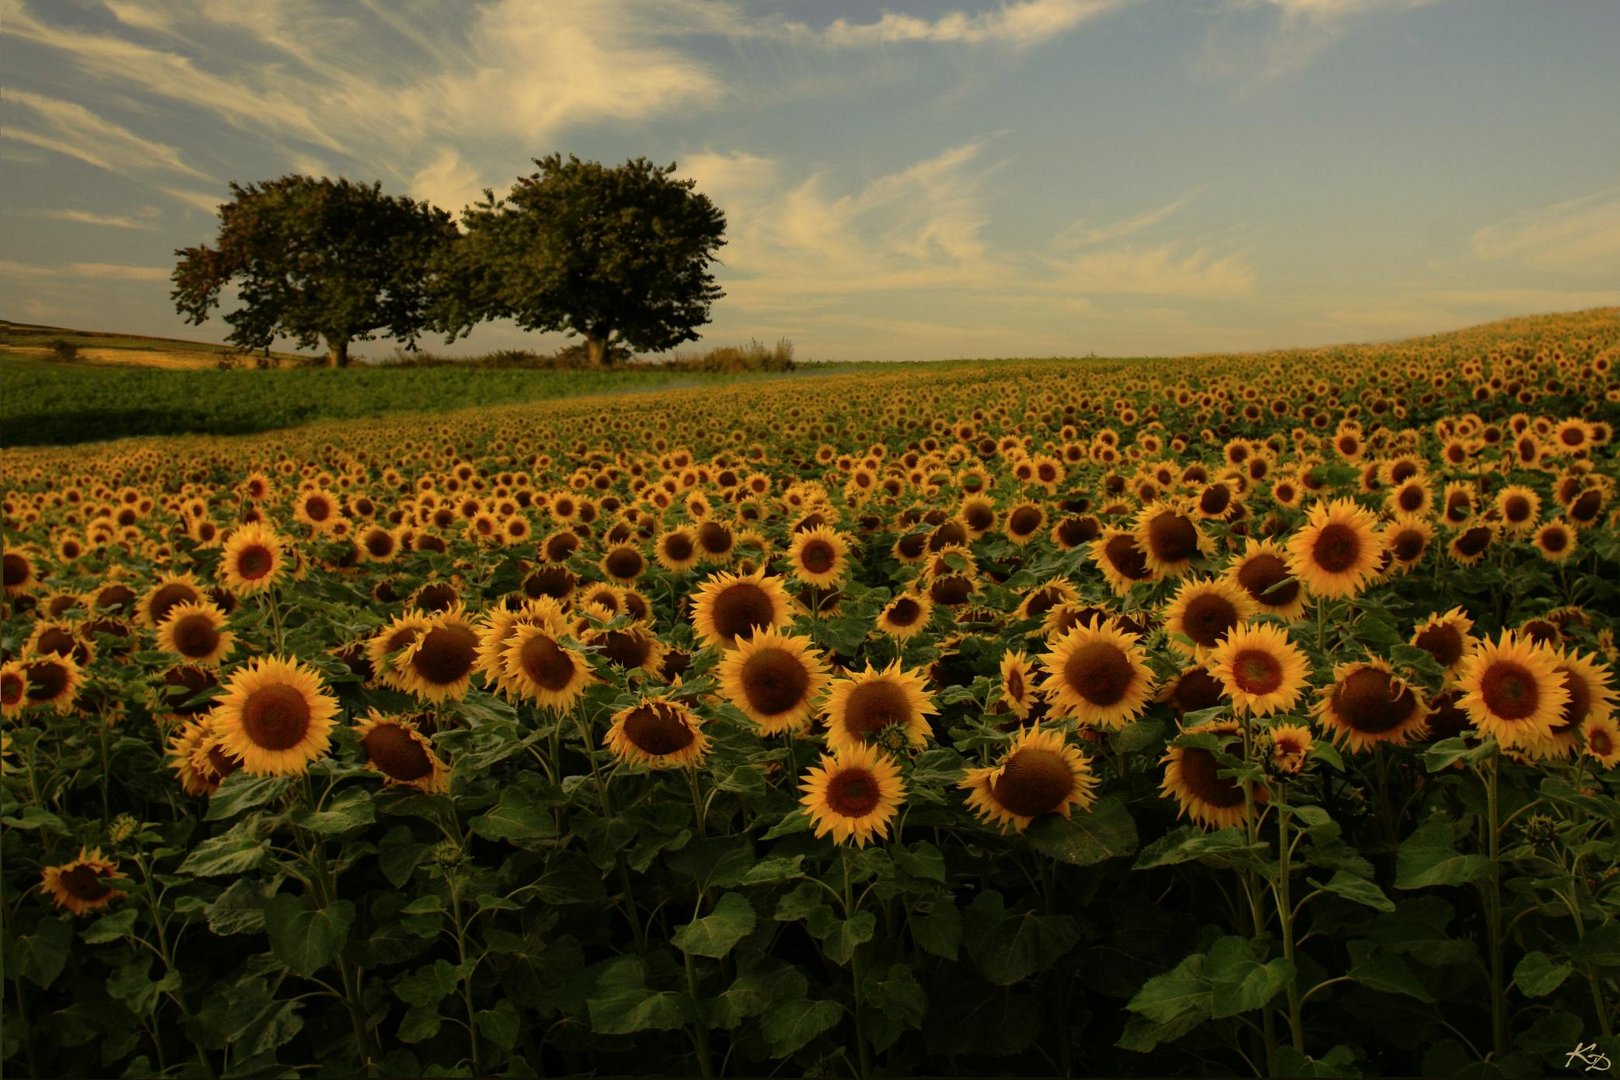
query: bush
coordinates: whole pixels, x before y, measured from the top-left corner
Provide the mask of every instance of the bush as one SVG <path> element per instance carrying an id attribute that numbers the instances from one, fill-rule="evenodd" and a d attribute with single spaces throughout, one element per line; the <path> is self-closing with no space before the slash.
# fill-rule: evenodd
<path id="1" fill-rule="evenodd" d="M 60 362 L 69 363 L 78 361 L 78 345 L 63 339 L 55 339 L 48 343 L 53 359 Z"/>
<path id="2" fill-rule="evenodd" d="M 663 366 L 676 370 L 728 373 L 759 371 L 794 371 L 793 344 L 783 337 L 773 346 L 768 346 L 752 338 L 747 346 L 722 346 L 694 356 L 678 354 Z"/>

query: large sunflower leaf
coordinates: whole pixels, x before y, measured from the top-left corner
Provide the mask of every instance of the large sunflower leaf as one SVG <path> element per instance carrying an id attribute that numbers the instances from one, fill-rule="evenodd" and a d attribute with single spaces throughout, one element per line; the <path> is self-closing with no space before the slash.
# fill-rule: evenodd
<path id="1" fill-rule="evenodd" d="M 741 893 L 729 892 L 722 896 L 711 913 L 678 928 L 673 935 L 672 942 L 683 951 L 690 954 L 718 959 L 727 955 L 736 944 L 753 931 L 756 921 L 754 909 Z"/>
<path id="2" fill-rule="evenodd" d="M 265 908 L 265 926 L 270 942 L 272 955 L 297 974 L 307 978 L 335 959 L 346 940 L 355 915 L 354 905 L 346 900 L 339 900 L 324 908 L 313 907 L 307 901 L 289 894 L 276 894 Z"/>

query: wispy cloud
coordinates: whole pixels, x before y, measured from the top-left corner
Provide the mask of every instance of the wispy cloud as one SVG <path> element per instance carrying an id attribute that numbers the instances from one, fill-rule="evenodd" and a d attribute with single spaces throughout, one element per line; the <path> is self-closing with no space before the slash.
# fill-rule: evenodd
<path id="1" fill-rule="evenodd" d="M 1252 292 L 1257 277 L 1239 253 L 1218 257 L 1201 248 L 1182 254 L 1175 245 L 1167 243 L 1149 247 L 1128 246 L 1111 250 L 1088 251 L 1066 261 L 1049 260 L 1053 275 L 1042 287 L 1048 290 L 1071 293 L 1203 297 L 1239 296 Z"/>
<path id="2" fill-rule="evenodd" d="M 186 164 L 175 147 L 144 138 L 78 104 L 14 88 L 6 93 L 6 100 L 27 110 L 39 128 L 9 125 L 3 130 L 4 137 L 68 156 L 105 170 L 122 174 L 155 170 L 173 172 L 208 180 L 207 174 Z"/>
<path id="3" fill-rule="evenodd" d="M 43 210 L 32 216 L 93 226 L 149 231 L 157 229 L 158 210 L 154 207 L 142 207 L 136 215 L 105 214 L 92 211 L 69 209 Z"/>
<path id="4" fill-rule="evenodd" d="M 1249 92 L 1302 70 L 1320 54 L 1349 34 L 1358 20 L 1377 12 L 1397 12 L 1428 6 L 1445 0 L 1226 0 L 1223 17 L 1217 18 L 1205 39 L 1198 66 L 1204 74 L 1233 80 Z"/>
<path id="5" fill-rule="evenodd" d="M 24 263 L 16 260 L 0 260 L 0 274 L 12 277 L 32 279 L 90 279 L 136 281 L 151 281 L 168 280 L 172 273 L 172 268 L 92 262 L 79 262 L 58 266 L 48 266 Z"/>
<path id="6" fill-rule="evenodd" d="M 1089 223 L 1085 218 L 1077 219 L 1053 238 L 1051 245 L 1054 250 L 1069 250 L 1117 241 L 1151 229 L 1169 220 L 1192 202 L 1203 189 L 1199 188 L 1169 203 L 1119 221 L 1098 225 Z"/>
<path id="7" fill-rule="evenodd" d="M 1482 259 L 1511 261 L 1539 269 L 1555 271 L 1580 271 L 1613 279 L 1620 276 L 1620 185 L 1564 202 L 1533 209 L 1479 230 L 1473 237 L 1474 252 Z"/>
<path id="8" fill-rule="evenodd" d="M 1022 0 L 975 14 L 955 10 L 932 18 L 907 14 L 887 12 L 874 21 L 858 22 L 840 17 L 821 29 L 797 22 L 785 24 L 781 29 L 785 36 L 832 46 L 869 46 L 909 43 L 998 44 L 1021 48 L 1037 46 L 1076 29 L 1081 24 L 1124 6 L 1129 0 Z"/>

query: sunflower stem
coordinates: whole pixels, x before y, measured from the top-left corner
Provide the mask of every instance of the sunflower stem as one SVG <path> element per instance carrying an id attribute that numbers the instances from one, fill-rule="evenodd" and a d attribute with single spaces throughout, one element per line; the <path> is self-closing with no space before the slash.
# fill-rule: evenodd
<path id="1" fill-rule="evenodd" d="M 1301 1054 L 1305 1053 L 1302 1013 L 1302 1001 L 1295 958 L 1296 944 L 1293 931 L 1294 912 L 1291 895 L 1292 847 L 1289 838 L 1292 810 L 1287 801 L 1287 783 L 1279 783 L 1278 815 L 1279 861 L 1275 892 L 1284 957 L 1288 965 L 1289 973 L 1286 988 L 1290 1034 L 1294 1049 Z"/>
<path id="2" fill-rule="evenodd" d="M 872 1062 L 871 1049 L 865 1033 L 861 984 L 860 944 L 852 948 L 850 961 L 853 1001 L 853 1015 L 859 1063 L 859 1080 L 869 1080 L 872 1072 Z M 844 915 L 847 922 L 858 910 L 849 875 L 853 855 L 846 849 L 841 852 L 844 892 Z"/>
<path id="3" fill-rule="evenodd" d="M 687 769 L 689 784 L 693 805 L 697 834 L 700 839 L 705 839 L 707 835 L 706 816 L 706 807 L 701 791 L 697 767 Z"/>
<path id="4" fill-rule="evenodd" d="M 1506 993 L 1504 982 L 1504 952 L 1500 884 L 1500 835 L 1498 793 L 1498 754 L 1493 754 L 1487 761 L 1481 776 L 1485 788 L 1486 812 L 1485 828 L 1490 870 L 1482 889 L 1488 938 L 1490 980 L 1492 1039 L 1494 1056 L 1499 1060 L 1509 1052 L 1509 1039 Z"/>
<path id="5" fill-rule="evenodd" d="M 686 980 L 689 994 L 696 1008 L 700 1014 L 692 1029 L 693 1038 L 698 1060 L 700 1075 L 707 1080 L 715 1075 L 713 1067 L 708 1029 L 701 1015 L 704 998 L 700 995 L 694 960 L 691 953 L 683 951 Z"/>
<path id="6" fill-rule="evenodd" d="M 467 924 L 462 917 L 460 873 L 453 867 L 447 875 L 449 885 L 458 954 L 458 965 L 461 971 L 461 994 L 467 1019 L 467 1029 L 469 1044 L 469 1053 L 473 1076 L 483 1075 L 480 1060 L 479 1043 L 472 991 L 473 969 L 468 967 L 467 960 L 466 935 Z"/>

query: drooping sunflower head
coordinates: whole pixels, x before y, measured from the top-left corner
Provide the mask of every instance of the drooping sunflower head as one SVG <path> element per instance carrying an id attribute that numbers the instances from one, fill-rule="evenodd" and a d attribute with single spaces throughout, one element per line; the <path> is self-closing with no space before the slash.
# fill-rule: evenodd
<path id="1" fill-rule="evenodd" d="M 368 769 L 381 775 L 386 786 L 406 786 L 431 794 L 448 792 L 450 769 L 437 755 L 431 742 L 408 718 L 381 713 L 373 708 L 354 727 L 365 756 Z"/>
<path id="2" fill-rule="evenodd" d="M 603 743 L 619 761 L 655 769 L 697 766 L 708 753 L 710 740 L 701 730 L 701 719 L 683 703 L 663 697 L 652 697 L 615 714 Z"/>
<path id="3" fill-rule="evenodd" d="M 1189 713 L 1211 708 L 1220 704 L 1226 693 L 1224 685 L 1202 663 L 1194 663 L 1185 667 L 1173 678 L 1168 680 L 1156 696 L 1156 700 L 1169 704 L 1179 718 Z"/>
<path id="4" fill-rule="evenodd" d="M 1137 549 L 1142 552 L 1146 565 L 1158 575 L 1166 577 L 1179 576 L 1191 570 L 1194 558 L 1212 553 L 1211 540 L 1201 529 L 1195 516 L 1174 503 L 1159 502 L 1145 506 L 1135 519 L 1133 533 Z"/>
<path id="5" fill-rule="evenodd" d="M 1120 729 L 1140 715 L 1151 698 L 1154 678 L 1135 636 L 1125 632 L 1113 623 L 1096 618 L 1060 637 L 1040 660 L 1046 674 L 1040 687 L 1055 715 L 1074 717 L 1083 724 Z"/>
<path id="6" fill-rule="evenodd" d="M 752 636 L 758 628 L 781 628 L 790 624 L 793 614 L 793 602 L 778 578 L 767 576 L 762 568 L 750 575 L 742 576 L 722 571 L 712 576 L 699 586 L 693 606 L 693 623 L 699 637 L 705 645 L 727 649 Z"/>
<path id="7" fill-rule="evenodd" d="M 3 567 L 3 588 L 5 596 L 20 596 L 30 591 L 39 581 L 38 555 L 25 548 L 8 545 L 0 559 L 0 567 Z"/>
<path id="8" fill-rule="evenodd" d="M 166 759 L 169 766 L 175 773 L 185 793 L 194 796 L 210 796 L 218 787 L 220 778 L 216 770 L 198 767 L 195 760 L 204 743 L 212 740 L 211 729 L 204 720 L 190 720 L 181 725 L 168 742 Z M 233 761 L 232 770 L 237 767 Z"/>
<path id="9" fill-rule="evenodd" d="M 1053 578 L 1029 591 L 1020 602 L 1017 613 L 1020 619 L 1043 619 L 1048 611 L 1061 604 L 1078 602 L 1080 598 L 1078 591 L 1072 583 L 1062 578 Z"/>
<path id="10" fill-rule="evenodd" d="M 1448 547 L 1448 551 L 1453 561 L 1462 566 L 1472 566 L 1480 562 L 1495 539 L 1496 526 L 1491 523 L 1477 520 L 1453 534 Z"/>
<path id="11" fill-rule="evenodd" d="M 155 629 L 168 615 L 173 608 L 181 604 L 206 602 L 207 598 L 197 581 L 190 573 L 178 575 L 164 575 L 142 596 L 137 609 L 141 624 L 149 629 Z"/>
<path id="12" fill-rule="evenodd" d="M 1557 668 L 1557 654 L 1545 647 L 1534 645 L 1505 630 L 1496 642 L 1484 641 L 1464 659 L 1457 684 L 1463 693 L 1459 703 L 1481 734 L 1494 736 L 1503 747 L 1513 749 L 1547 742 L 1571 697 Z"/>
<path id="13" fill-rule="evenodd" d="M 47 707 L 61 714 L 69 713 L 73 710 L 75 696 L 83 683 L 83 674 L 77 662 L 69 655 L 51 653 L 21 660 L 25 705 Z"/>
<path id="14" fill-rule="evenodd" d="M 656 635 L 643 626 L 632 625 L 616 629 L 604 628 L 587 631 L 581 639 L 582 644 L 597 648 L 612 665 L 626 671 L 640 669 L 650 672 L 660 671 L 666 647 Z"/>
<path id="15" fill-rule="evenodd" d="M 430 617 L 418 610 L 412 609 L 394 616 L 389 623 L 370 637 L 365 644 L 366 655 L 377 677 L 384 685 L 397 690 L 406 690 L 400 663 L 404 653 L 417 639 L 430 623 Z"/>
<path id="16" fill-rule="evenodd" d="M 596 679 L 583 655 L 563 643 L 563 635 L 554 623 L 519 624 L 507 639 L 501 658 L 501 673 L 497 683 L 511 696 L 530 701 L 543 708 L 564 712 L 573 706 Z"/>
<path id="17" fill-rule="evenodd" d="M 8 719 L 20 714 L 27 703 L 27 693 L 28 685 L 24 666 L 20 660 L 10 660 L 0 664 L 0 717 Z"/>
<path id="18" fill-rule="evenodd" d="M 231 674 L 210 716 L 211 731 L 226 754 L 240 760 L 244 771 L 255 776 L 303 774 L 311 762 L 327 751 L 338 701 L 325 690 L 318 672 L 299 661 L 272 657 L 253 659 Z"/>
<path id="19" fill-rule="evenodd" d="M 996 765 L 968 770 L 958 786 L 969 791 L 967 804 L 983 822 L 997 824 L 1004 831 L 1024 831 L 1036 818 L 1053 812 L 1067 818 L 1075 807 L 1085 809 L 1092 805 L 1096 780 L 1083 753 L 1065 740 L 1060 731 L 1035 727 L 1023 730 L 1012 742 Z"/>
<path id="20" fill-rule="evenodd" d="M 1224 577 L 1244 590 L 1254 602 L 1259 612 L 1277 615 L 1287 621 L 1293 621 L 1303 613 L 1305 605 L 1304 589 L 1289 569 L 1286 551 L 1274 541 L 1269 539 L 1259 541 L 1249 538 L 1244 554 L 1229 566 Z"/>
<path id="21" fill-rule="evenodd" d="M 1311 731 L 1303 725 L 1289 724 L 1277 724 L 1266 730 L 1266 738 L 1269 745 L 1269 762 L 1274 772 L 1283 775 L 1295 775 L 1303 771 L 1314 741 Z"/>
<path id="22" fill-rule="evenodd" d="M 1122 596 L 1127 594 L 1133 585 L 1157 579 L 1156 574 L 1148 564 L 1144 553 L 1137 543 L 1134 533 L 1110 526 L 1088 546 L 1091 557 L 1115 593 Z"/>
<path id="23" fill-rule="evenodd" d="M 831 755 L 822 755 L 819 764 L 806 771 L 800 787 L 805 794 L 800 801 L 806 807 L 817 838 L 831 834 L 836 843 L 854 842 L 858 847 L 887 836 L 891 822 L 906 797 L 906 786 L 895 761 L 877 746 L 856 745 L 839 748 Z"/>
<path id="24" fill-rule="evenodd" d="M 1249 624 L 1234 631 L 1209 655 L 1209 672 L 1221 683 L 1233 703 L 1234 711 L 1242 715 L 1262 716 L 1291 709 L 1298 700 L 1306 684 L 1309 671 L 1305 655 L 1289 640 L 1285 630 L 1273 624 Z"/>
<path id="25" fill-rule="evenodd" d="M 1391 671 L 1389 664 L 1380 659 L 1342 664 L 1335 667 L 1333 684 L 1323 688 L 1316 710 L 1319 721 L 1335 741 L 1347 744 L 1352 751 L 1359 752 L 1383 743 L 1399 744 L 1424 733 L 1427 707 L 1422 697 Z"/>
<path id="26" fill-rule="evenodd" d="M 1455 607 L 1443 614 L 1432 614 L 1416 628 L 1410 643 L 1428 653 L 1447 674 L 1448 681 L 1460 671 L 1463 660 L 1476 644 L 1476 640 L 1469 634 L 1474 624 L 1461 607 Z"/>
<path id="27" fill-rule="evenodd" d="M 722 694 L 767 734 L 805 730 L 810 724 L 815 704 L 831 679 L 828 666 L 809 639 L 767 629 L 742 642 L 722 658 L 718 670 Z"/>
<path id="28" fill-rule="evenodd" d="M 1583 655 L 1571 648 L 1563 648 L 1556 655 L 1555 670 L 1568 694 L 1568 699 L 1552 729 L 1550 738 L 1558 752 L 1568 755 L 1576 753 L 1576 735 L 1591 720 L 1608 720 L 1614 713 L 1616 693 L 1611 684 L 1611 671 L 1594 654 Z"/>
<path id="29" fill-rule="evenodd" d="M 1225 767 L 1213 751 L 1205 746 L 1172 745 L 1161 760 L 1165 770 L 1160 790 L 1163 797 L 1174 797 L 1179 807 L 1178 817 L 1185 816 L 1207 828 L 1225 828 L 1237 825 L 1244 820 L 1247 802 L 1242 785 L 1231 777 L 1220 775 Z M 1217 736 L 1227 753 L 1237 752 L 1241 745 L 1240 725 L 1232 722 L 1217 722 L 1186 729 L 1183 733 Z M 1260 791 L 1255 791 L 1256 801 L 1260 801 Z"/>
<path id="30" fill-rule="evenodd" d="M 237 528 L 226 539 L 220 565 L 221 578 L 226 587 L 238 595 L 251 595 L 264 591 L 282 579 L 290 570 L 288 546 L 273 529 L 262 523 L 252 523 Z"/>
<path id="31" fill-rule="evenodd" d="M 1307 523 L 1288 541 L 1289 568 L 1311 593 L 1326 597 L 1349 597 L 1357 595 L 1375 575 L 1384 549 L 1372 514 L 1347 498 L 1318 503 L 1311 506 Z"/>
<path id="32" fill-rule="evenodd" d="M 903 671 L 896 660 L 884 669 L 875 669 L 868 665 L 863 672 L 853 672 L 832 681 L 823 709 L 826 718 L 828 744 L 835 749 L 854 747 L 874 742 L 888 745 L 891 740 L 899 747 L 923 749 L 932 730 L 927 717 L 938 712 L 926 690 L 926 679 L 921 671 Z"/>
<path id="33" fill-rule="evenodd" d="M 1586 754 L 1594 759 L 1604 768 L 1613 769 L 1620 765 L 1620 723 L 1613 718 L 1594 718 L 1587 719 L 1582 728 L 1583 743 Z"/>
<path id="34" fill-rule="evenodd" d="M 123 894 L 109 884 L 119 878 L 116 860 L 105 858 L 99 848 L 89 849 L 81 848 L 77 857 L 62 865 L 45 867 L 41 887 L 57 906 L 77 915 L 84 915 L 108 906 Z"/>
<path id="35" fill-rule="evenodd" d="M 849 565 L 849 544 L 846 538 L 834 530 L 825 526 L 819 526 L 795 533 L 787 555 L 792 574 L 806 584 L 821 588 L 829 588 L 838 584 L 847 573 Z"/>
<path id="36" fill-rule="evenodd" d="M 1034 668 L 1030 659 L 1023 651 L 1007 650 L 1000 665 L 1001 687 L 1001 700 L 1020 719 L 1026 719 L 1036 701 Z"/>
<path id="37" fill-rule="evenodd" d="M 431 616 L 398 659 L 394 667 L 399 680 L 405 690 L 429 701 L 458 700 L 465 696 L 478 658 L 479 634 L 460 607 Z"/>
<path id="38" fill-rule="evenodd" d="M 205 665 L 217 664 L 229 654 L 234 644 L 235 635 L 226 628 L 226 616 L 214 604 L 205 602 L 176 604 L 158 627 L 157 642 L 159 649 L 177 654 L 186 662 Z"/>
<path id="39" fill-rule="evenodd" d="M 1390 570 L 1402 573 L 1409 572 L 1419 564 L 1428 550 L 1434 535 L 1434 528 L 1426 519 L 1408 515 L 1399 515 L 1386 528 L 1384 535 L 1387 556 L 1390 561 Z"/>
<path id="40" fill-rule="evenodd" d="M 1247 591 L 1225 579 L 1186 579 L 1164 611 L 1165 626 L 1171 647 L 1183 653 L 1203 659 L 1244 622 L 1258 613 L 1258 606 Z"/>
<path id="41" fill-rule="evenodd" d="M 895 639 L 904 640 L 914 637 L 925 629 L 931 615 L 933 604 L 926 593 L 903 592 L 892 599 L 879 614 L 876 624 L 879 631 Z"/>

